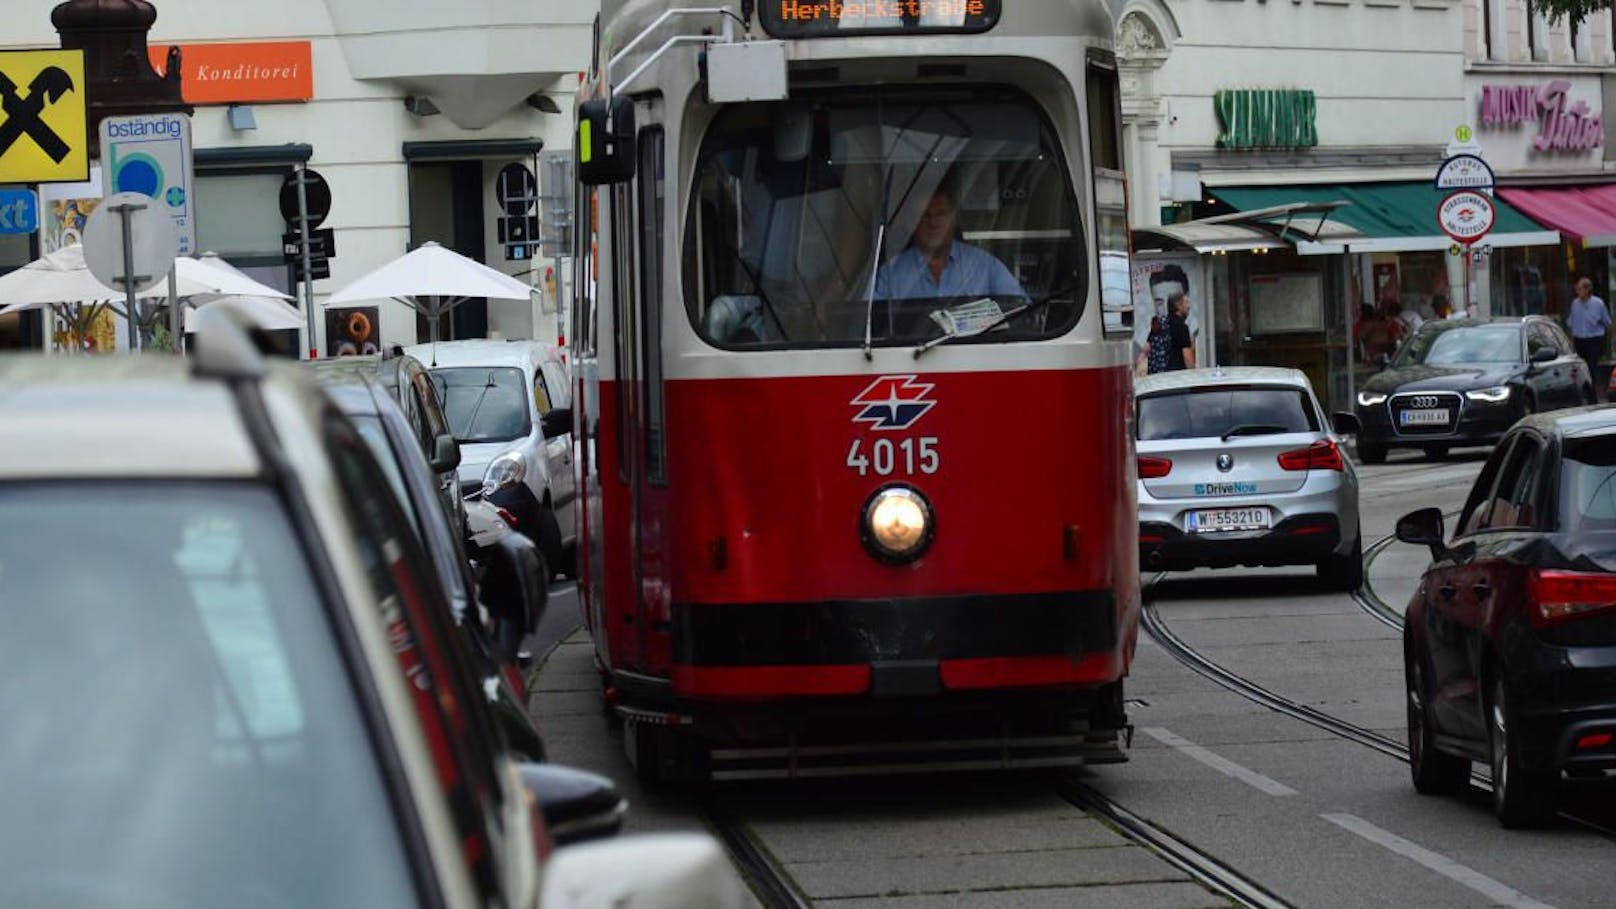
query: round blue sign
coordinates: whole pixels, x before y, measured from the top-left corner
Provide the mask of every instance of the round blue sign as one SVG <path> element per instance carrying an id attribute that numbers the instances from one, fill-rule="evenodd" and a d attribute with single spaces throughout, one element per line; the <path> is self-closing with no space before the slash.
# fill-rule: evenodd
<path id="1" fill-rule="evenodd" d="M 178 208 L 183 206 L 185 202 L 185 193 L 182 187 L 178 186 L 173 186 L 168 188 L 165 197 L 167 204 L 171 207 Z"/>
<path id="2" fill-rule="evenodd" d="M 161 170 L 156 161 L 147 155 L 138 154 L 130 156 L 119 163 L 114 178 L 114 191 L 119 192 L 134 192 L 156 198 L 162 189 L 163 177 Z"/>

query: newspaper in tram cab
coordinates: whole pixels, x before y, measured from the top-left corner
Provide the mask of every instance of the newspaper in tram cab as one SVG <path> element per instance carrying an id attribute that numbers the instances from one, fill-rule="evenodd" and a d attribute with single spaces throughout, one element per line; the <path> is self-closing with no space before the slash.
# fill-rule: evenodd
<path id="1" fill-rule="evenodd" d="M 931 314 L 931 318 L 941 326 L 947 336 L 961 336 L 979 333 L 1003 318 L 1005 312 L 993 298 L 983 298 L 978 300 L 949 308 L 935 311 Z M 996 327 L 1001 329 L 1006 326 L 1002 323 Z"/>

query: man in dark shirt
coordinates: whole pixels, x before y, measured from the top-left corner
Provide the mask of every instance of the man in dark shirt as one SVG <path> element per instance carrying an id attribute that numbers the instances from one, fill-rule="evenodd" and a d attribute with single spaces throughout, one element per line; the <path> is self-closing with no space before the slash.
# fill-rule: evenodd
<path id="1" fill-rule="evenodd" d="M 1192 337 L 1187 324 L 1187 318 L 1190 307 L 1190 300 L 1187 293 L 1176 291 L 1167 296 L 1170 340 L 1168 370 L 1195 368 L 1196 362 Z"/>

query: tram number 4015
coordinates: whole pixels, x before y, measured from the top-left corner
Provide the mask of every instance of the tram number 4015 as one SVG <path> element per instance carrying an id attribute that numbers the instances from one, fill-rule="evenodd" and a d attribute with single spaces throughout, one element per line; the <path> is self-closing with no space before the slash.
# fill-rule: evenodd
<path id="1" fill-rule="evenodd" d="M 863 439 L 854 439 L 847 455 L 846 466 L 857 471 L 860 476 L 867 476 L 872 472 L 878 476 L 888 476 L 896 473 L 909 474 L 936 474 L 940 468 L 936 437 L 919 437 L 896 441 L 886 438 L 875 439 L 866 449 Z"/>

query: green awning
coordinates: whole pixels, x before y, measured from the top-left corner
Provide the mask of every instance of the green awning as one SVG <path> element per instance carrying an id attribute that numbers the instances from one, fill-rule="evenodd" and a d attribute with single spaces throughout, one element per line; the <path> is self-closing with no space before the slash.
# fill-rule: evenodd
<path id="1" fill-rule="evenodd" d="M 1430 182 L 1396 182 L 1208 188 L 1214 197 L 1239 210 L 1248 211 L 1296 203 L 1347 202 L 1330 213 L 1330 219 L 1351 226 L 1364 234 L 1366 239 L 1332 243 L 1297 243 L 1299 253 L 1326 253 L 1447 249 L 1453 242 L 1437 226 L 1437 208 L 1446 191 L 1437 191 Z M 1482 243 L 1493 246 L 1527 246 L 1559 243 L 1559 232 L 1544 228 L 1500 198 L 1494 197 L 1496 217 L 1493 229 Z"/>

